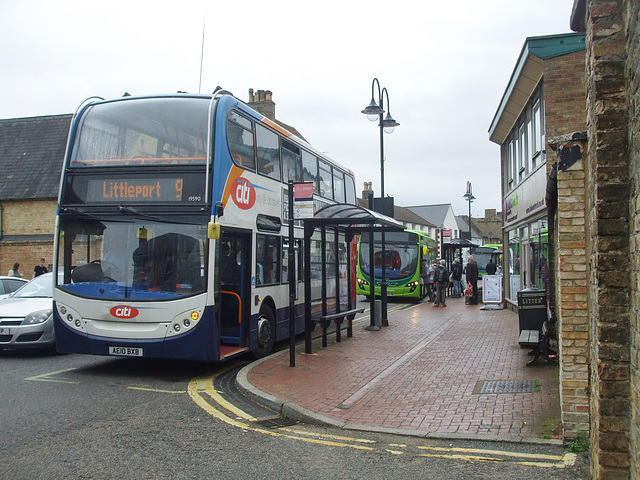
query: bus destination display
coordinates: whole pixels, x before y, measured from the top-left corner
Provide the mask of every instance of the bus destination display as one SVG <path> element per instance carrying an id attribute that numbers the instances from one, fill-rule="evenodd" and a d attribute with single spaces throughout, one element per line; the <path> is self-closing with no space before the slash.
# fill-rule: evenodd
<path id="1" fill-rule="evenodd" d="M 157 202 L 182 202 L 184 178 L 128 178 L 127 180 L 111 178 L 88 179 L 86 199 L 86 203 L 100 203 L 121 202 L 134 203 Z"/>

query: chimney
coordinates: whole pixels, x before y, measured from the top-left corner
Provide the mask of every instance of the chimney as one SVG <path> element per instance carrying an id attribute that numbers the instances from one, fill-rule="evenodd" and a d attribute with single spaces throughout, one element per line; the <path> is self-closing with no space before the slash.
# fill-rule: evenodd
<path id="1" fill-rule="evenodd" d="M 372 189 L 372 182 L 364 182 L 364 188 L 362 192 L 362 199 L 367 202 L 369 202 L 369 197 L 373 197 L 374 193 Z"/>
<path id="2" fill-rule="evenodd" d="M 485 213 L 484 216 L 485 220 L 494 220 L 497 218 L 496 215 L 496 209 L 485 209 Z"/>
<path id="3" fill-rule="evenodd" d="M 256 95 L 251 87 L 249 91 L 249 100 L 248 105 L 269 119 L 275 122 L 275 104 L 272 99 L 272 92 L 268 90 L 257 90 Z"/>

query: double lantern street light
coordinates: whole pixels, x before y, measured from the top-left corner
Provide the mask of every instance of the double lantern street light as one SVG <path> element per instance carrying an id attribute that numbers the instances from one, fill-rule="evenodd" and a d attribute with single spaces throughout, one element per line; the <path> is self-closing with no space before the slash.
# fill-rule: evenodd
<path id="1" fill-rule="evenodd" d="M 393 132 L 395 127 L 401 125 L 391 117 L 389 103 L 389 96 L 386 88 L 381 88 L 378 78 L 374 78 L 372 84 L 372 97 L 369 104 L 361 113 L 365 114 L 370 121 L 379 121 L 380 133 L 380 162 L 381 184 L 381 206 L 384 201 L 384 145 L 383 132 L 389 134 Z M 385 243 L 385 234 L 383 229 L 381 232 L 381 241 L 382 269 L 380 289 L 381 305 L 381 324 L 388 327 L 387 308 L 386 256 Z M 370 276 L 371 284 L 375 291 L 375 272 L 374 265 L 370 265 Z M 383 107 L 383 101 L 386 93 L 387 113 L 386 118 L 383 118 L 385 111 Z M 374 94 L 376 84 L 378 89 L 378 101 L 376 102 Z M 373 233 L 371 233 L 370 249 L 374 249 L 373 240 Z M 373 305 L 373 294 L 372 296 L 372 307 Z"/>
<path id="2" fill-rule="evenodd" d="M 471 232 L 472 227 L 471 224 L 471 204 L 475 198 L 472 193 L 472 185 L 470 181 L 467 181 L 467 190 L 465 194 L 463 196 L 469 203 L 469 214 L 468 218 L 469 234 L 469 242 L 471 242 L 472 235 Z"/>

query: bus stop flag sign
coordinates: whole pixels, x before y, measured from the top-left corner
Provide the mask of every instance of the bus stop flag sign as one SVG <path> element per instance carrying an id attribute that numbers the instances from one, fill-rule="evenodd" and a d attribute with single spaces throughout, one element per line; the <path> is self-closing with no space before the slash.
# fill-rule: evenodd
<path id="1" fill-rule="evenodd" d="M 300 183 L 294 184 L 294 207 L 293 218 L 297 220 L 300 219 L 313 218 L 314 212 L 313 194 L 314 188 L 314 184 L 311 182 L 306 182 L 304 183 Z"/>

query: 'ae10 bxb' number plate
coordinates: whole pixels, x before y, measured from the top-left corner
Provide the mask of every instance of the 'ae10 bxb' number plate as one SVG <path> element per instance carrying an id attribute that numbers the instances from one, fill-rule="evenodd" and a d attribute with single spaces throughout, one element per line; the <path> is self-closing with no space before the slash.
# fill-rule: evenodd
<path id="1" fill-rule="evenodd" d="M 143 357 L 143 348 L 131 347 L 125 347 L 109 346 L 109 355 L 126 356 L 130 356 Z"/>

